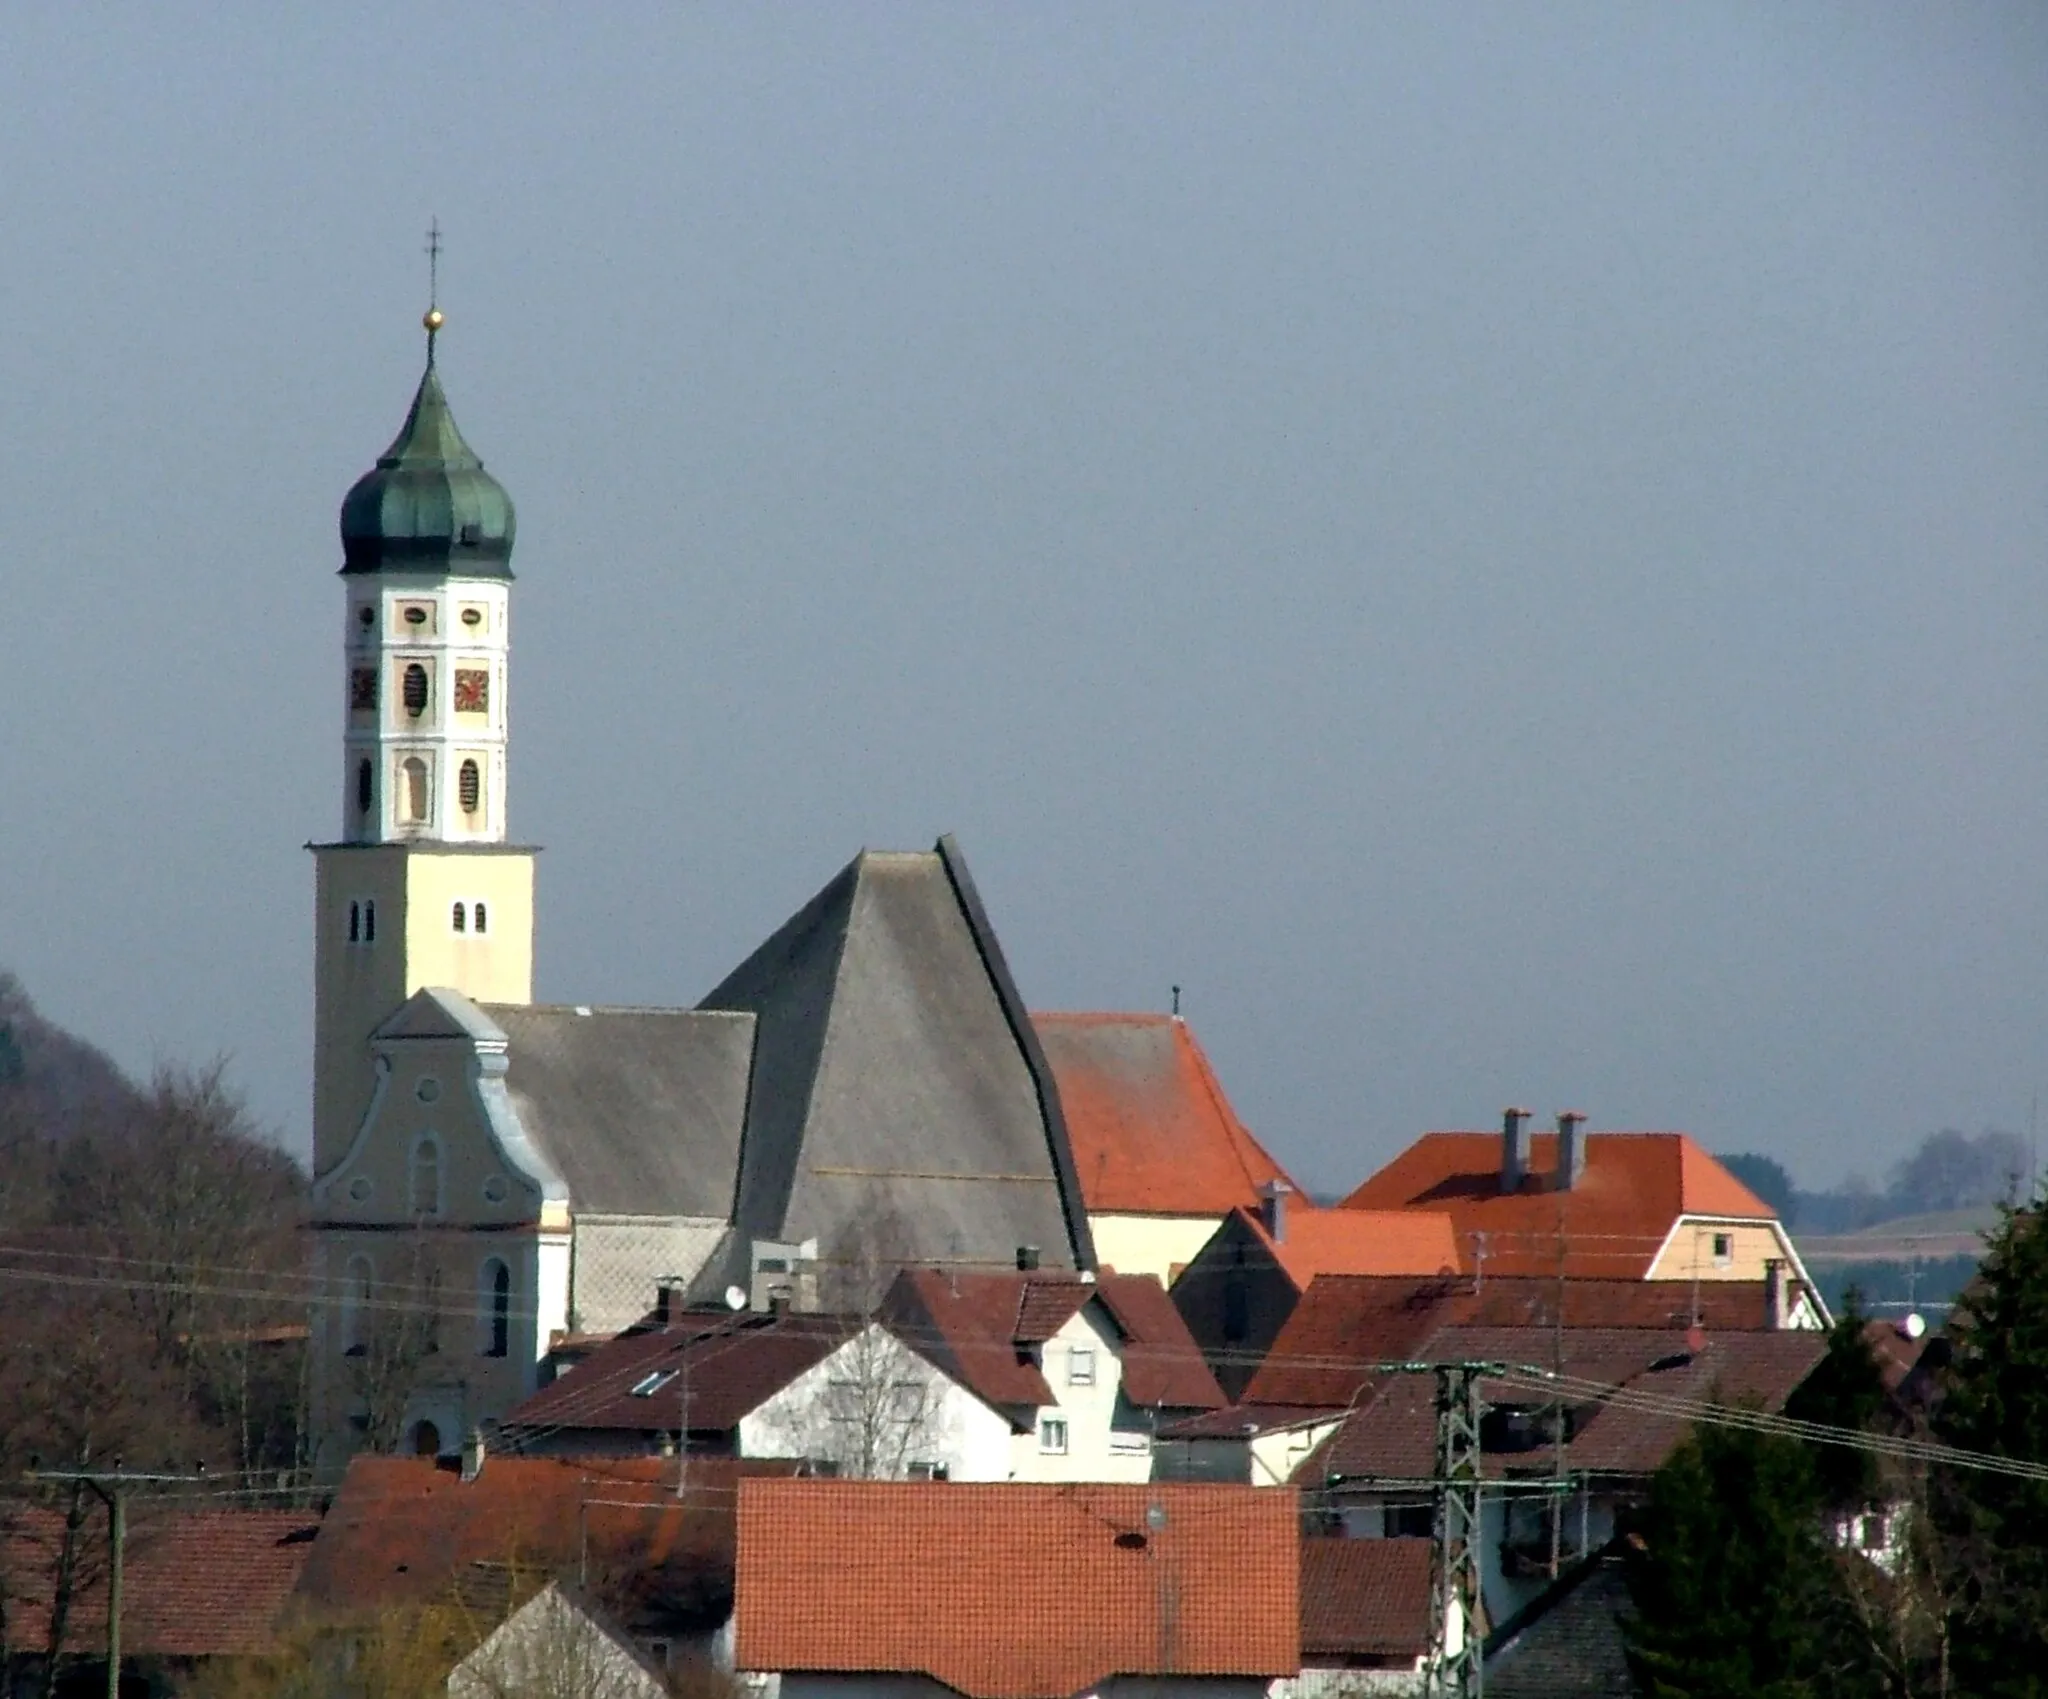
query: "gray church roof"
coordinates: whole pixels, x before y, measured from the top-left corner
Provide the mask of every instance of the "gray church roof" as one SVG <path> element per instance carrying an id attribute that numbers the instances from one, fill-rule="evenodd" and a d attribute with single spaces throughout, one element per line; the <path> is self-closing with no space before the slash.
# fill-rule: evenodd
<path id="1" fill-rule="evenodd" d="M 862 853 L 705 999 L 702 1008 L 752 1012 L 758 1022 L 753 1085 L 741 1150 L 735 1223 L 741 1237 L 795 1241 L 816 1236 L 828 1260 L 836 1240 L 866 1225 L 888 1242 L 870 1246 L 890 1259 L 1010 1264 L 1019 1245 L 1038 1246 L 1048 1265 L 1093 1266 L 1093 1253 L 1056 1089 L 957 847 L 944 838 L 932 853 Z"/>
<path id="2" fill-rule="evenodd" d="M 577 1213 L 728 1218 L 732 1208 L 755 1022 L 748 1014 L 673 1010 L 492 1005 L 485 1012 L 509 1037 L 507 1086 L 524 1130 L 564 1177 Z"/>

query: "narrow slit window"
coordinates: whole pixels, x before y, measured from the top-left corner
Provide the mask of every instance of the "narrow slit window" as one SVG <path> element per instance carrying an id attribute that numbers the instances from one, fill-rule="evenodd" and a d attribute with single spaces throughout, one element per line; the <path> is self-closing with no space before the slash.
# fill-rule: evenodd
<path id="1" fill-rule="evenodd" d="M 358 1255 L 349 1259 L 344 1277 L 340 1308 L 340 1330 L 342 1351 L 348 1355 L 361 1355 L 365 1348 L 365 1332 L 374 1276 L 373 1266 L 367 1257 Z"/>
<path id="2" fill-rule="evenodd" d="M 473 906 L 474 932 L 480 935 L 487 931 L 487 911 L 485 903 L 478 901 Z"/>
<path id="3" fill-rule="evenodd" d="M 507 1263 L 496 1257 L 488 1259 L 484 1265 L 481 1297 L 484 1322 L 481 1354 L 501 1359 L 509 1355 L 511 1274 Z"/>
<path id="4" fill-rule="evenodd" d="M 415 1217 L 438 1216 L 441 1212 L 441 1165 L 438 1141 L 430 1136 L 420 1138 L 414 1150 L 410 1177 L 412 1212 Z"/>
<path id="5" fill-rule="evenodd" d="M 420 662 L 408 663 L 404 671 L 402 682 L 402 700 L 408 715 L 416 719 L 425 713 L 429 699 L 429 683 L 427 671 Z"/>
<path id="6" fill-rule="evenodd" d="M 352 901 L 349 906 L 347 940 L 352 943 L 359 942 L 361 937 L 361 904 Z"/>
<path id="7" fill-rule="evenodd" d="M 362 941 L 367 944 L 374 943 L 376 936 L 376 913 L 374 900 L 369 900 L 363 904 L 363 928 Z"/>
<path id="8" fill-rule="evenodd" d="M 453 931 L 458 934 L 466 932 L 467 913 L 465 903 L 458 901 L 452 905 L 451 922 Z"/>
<path id="9" fill-rule="evenodd" d="M 458 791 L 461 808 L 465 813 L 474 814 L 480 805 L 481 795 L 481 776 L 478 764 L 474 759 L 465 759 L 460 766 L 458 780 Z"/>
<path id="10" fill-rule="evenodd" d="M 372 762 L 365 757 L 357 765 L 355 780 L 355 791 L 357 812 L 366 814 L 370 811 L 374 800 L 374 780 Z"/>

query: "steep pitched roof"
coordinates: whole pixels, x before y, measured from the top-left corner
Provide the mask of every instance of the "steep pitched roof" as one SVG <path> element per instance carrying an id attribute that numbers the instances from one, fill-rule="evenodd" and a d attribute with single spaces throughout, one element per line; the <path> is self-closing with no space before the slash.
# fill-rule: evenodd
<path id="1" fill-rule="evenodd" d="M 1682 1132 L 1598 1133 L 1584 1139 L 1585 1172 L 1569 1191 L 1550 1188 L 1558 1144 L 1555 1133 L 1533 1135 L 1524 1187 L 1510 1194 L 1500 1191 L 1501 1136 L 1495 1132 L 1438 1132 L 1423 1136 L 1344 1199 L 1343 1209 L 1417 1209 L 1446 1212 L 1454 1221 L 1460 1249 L 1470 1264 L 1478 1233 L 1485 1233 L 1487 1272 L 1556 1277 L 1560 1219 L 1566 1239 L 1565 1273 L 1572 1277 L 1645 1277 L 1671 1228 L 1683 1214 L 1773 1221 L 1772 1210 Z"/>
<path id="2" fill-rule="evenodd" d="M 1125 1396 L 1136 1405 L 1180 1409 L 1215 1409 L 1226 1401 L 1187 1326 L 1158 1281 L 1150 1276 L 1106 1274 L 1091 1282 L 1060 1271 L 959 1272 L 908 1268 L 900 1276 L 883 1303 L 883 1320 L 897 1335 L 991 1407 L 1006 1410 L 1057 1402 L 1031 1353 L 1090 1301 L 1100 1301 L 1122 1338 L 1118 1347 Z"/>
<path id="3" fill-rule="evenodd" d="M 1204 1485 L 922 1485 L 795 1481 L 742 1484 L 735 1663 L 750 1671 L 925 1674 L 971 1699 L 1031 1699 L 1078 1694 L 1114 1675 L 1278 1677 L 1299 1670 L 1298 1508 L 1292 1491 Z"/>
<path id="4" fill-rule="evenodd" d="M 1431 1643 L 1432 1610 L 1431 1541 L 1425 1538 L 1392 1537 L 1377 1539 L 1305 1538 L 1300 1542 L 1301 1650 L 1304 1665 L 1341 1663 L 1354 1658 L 1403 1659 L 1423 1657 Z"/>
<path id="5" fill-rule="evenodd" d="M 665 1324 L 643 1325 L 595 1348 L 575 1366 L 519 1404 L 503 1420 L 505 1444 L 515 1447 L 560 1430 L 646 1432 L 686 1427 L 693 1432 L 724 1432 L 836 1349 L 864 1325 L 845 1318 L 797 1313 L 733 1315 L 690 1311 Z"/>
<path id="6" fill-rule="evenodd" d="M 254 1654 L 271 1648 L 283 1611 L 308 1560 L 320 1518 L 308 1512 L 267 1510 L 170 1510 L 139 1500 L 129 1508 L 121 1620 L 124 1649 L 132 1655 L 178 1657 Z M 0 1512 L 0 1586 L 6 1590 L 9 1638 L 16 1647 L 47 1642 L 52 1576 L 63 1520 L 55 1511 L 23 1507 Z M 107 1597 L 103 1564 L 89 1565 L 71 1602 L 66 1639 L 72 1650 L 105 1649 Z M 94 1552 L 105 1550 L 104 1528 L 92 1537 Z"/>
<path id="7" fill-rule="evenodd" d="M 659 1614 L 721 1620 L 732 1587 L 734 1487 L 743 1476 L 787 1475 L 795 1466 L 768 1460 L 691 1459 L 689 1496 L 678 1498 L 677 1463 L 664 1459 L 555 1459 L 492 1455 L 472 1482 L 429 1459 L 359 1455 L 352 1459 L 300 1578 L 297 1596 L 315 1611 L 341 1615 L 446 1598 L 513 1566 L 538 1580 L 581 1572 L 619 1577 L 639 1604 Z"/>
<path id="8" fill-rule="evenodd" d="M 752 1057 L 755 1024 L 748 1014 L 659 1009 L 495 1005 L 482 1011 L 509 1039 L 507 1086 L 524 1130 L 567 1182 L 578 1212 L 680 1215 L 725 1220 L 731 1212 Z"/>
<path id="9" fill-rule="evenodd" d="M 741 1150 L 735 1221 L 742 1234 L 764 1238 L 825 1240 L 886 1208 L 904 1261 L 1009 1263 L 1018 1245 L 1036 1245 L 1051 1263 L 1093 1263 L 1092 1249 L 1055 1086 L 957 847 L 944 838 L 933 853 L 860 855 L 704 1000 L 702 1008 L 751 1011 L 758 1023 L 755 1071 Z"/>
<path id="10" fill-rule="evenodd" d="M 1317 1279 L 1293 1309 L 1242 1394 L 1245 1405 L 1345 1408 L 1368 1377 L 1364 1364 L 1410 1359 L 1420 1344 L 1448 1325 L 1546 1328 L 1556 1320 L 1560 1282 L 1529 1277 L 1395 1279 L 1333 1275 Z M 1668 1283 L 1593 1279 L 1562 1282 L 1566 1327 L 1683 1330 L 1695 1316 L 1711 1332 L 1764 1330 L 1768 1319 L 1764 1282 L 1706 1282 L 1697 1291 Z"/>
<path id="11" fill-rule="evenodd" d="M 1778 1409 L 1826 1352 L 1826 1335 L 1811 1331 L 1710 1333 L 1697 1349 L 1684 1331 L 1569 1327 L 1563 1334 L 1563 1371 L 1573 1418 L 1565 1454 L 1568 1470 L 1642 1475 L 1654 1472 L 1689 1432 L 1699 1403 Z M 1360 1401 L 1311 1466 L 1321 1477 L 1372 1476 L 1422 1480 L 1432 1472 L 1435 1422 L 1433 1381 L 1427 1374 L 1387 1374 Z M 1445 1326 L 1413 1351 L 1415 1360 L 1433 1362 L 1479 1361 L 1549 1369 L 1558 1338 L 1549 1328 Z M 1495 1405 L 1542 1405 L 1554 1397 L 1553 1383 L 1540 1371 L 1481 1382 L 1481 1395 Z M 1490 1476 L 1513 1474 L 1528 1456 L 1509 1452 L 1487 1454 L 1484 1467 Z"/>
<path id="12" fill-rule="evenodd" d="M 1256 1207 L 1261 1185 L 1277 1180 L 1293 1185 L 1288 1175 L 1237 1118 L 1190 1027 L 1178 1017 L 1151 1014 L 1039 1012 L 1031 1017 L 1058 1082 L 1082 1192 L 1090 1212 L 1219 1216 L 1236 1207 Z"/>

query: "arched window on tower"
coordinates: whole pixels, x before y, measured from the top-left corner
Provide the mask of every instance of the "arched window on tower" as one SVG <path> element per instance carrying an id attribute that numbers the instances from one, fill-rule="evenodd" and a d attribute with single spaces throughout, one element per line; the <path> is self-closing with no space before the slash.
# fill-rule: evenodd
<path id="1" fill-rule="evenodd" d="M 452 904 L 451 919 L 452 930 L 458 934 L 466 932 L 467 927 L 467 914 L 466 905 L 460 900 Z"/>
<path id="2" fill-rule="evenodd" d="M 410 1173 L 410 1190 L 411 1212 L 416 1218 L 438 1217 L 442 1211 L 441 1155 L 437 1138 L 431 1134 L 422 1134 L 414 1145 Z"/>
<path id="3" fill-rule="evenodd" d="M 348 915 L 348 941 L 352 943 L 359 942 L 361 935 L 361 906 L 358 902 L 350 901 Z"/>
<path id="4" fill-rule="evenodd" d="M 429 680 L 425 666 L 417 661 L 407 664 L 402 676 L 402 700 L 408 717 L 419 718 L 427 711 L 429 698 Z"/>
<path id="5" fill-rule="evenodd" d="M 374 800 L 374 779 L 372 763 L 368 758 L 362 758 L 357 765 L 355 791 L 357 812 L 366 814 L 371 810 Z"/>
<path id="6" fill-rule="evenodd" d="M 459 768 L 458 785 L 459 802 L 464 814 L 474 814 L 478 810 L 481 800 L 481 777 L 478 763 L 473 759 L 465 759 Z"/>
<path id="7" fill-rule="evenodd" d="M 479 1350 L 481 1355 L 500 1358 L 509 1356 L 511 1276 L 509 1267 L 504 1260 L 492 1256 L 482 1266 L 479 1284 Z"/>
<path id="8" fill-rule="evenodd" d="M 344 1355 L 363 1355 L 367 1349 L 366 1336 L 374 1275 L 373 1266 L 368 1256 L 356 1255 L 347 1261 L 340 1298 L 339 1337 Z"/>
<path id="9" fill-rule="evenodd" d="M 429 809 L 428 769 L 424 759 L 417 756 L 407 757 L 402 765 L 404 816 L 406 823 L 423 823 L 428 819 Z"/>
<path id="10" fill-rule="evenodd" d="M 376 913 L 374 899 L 363 902 L 363 913 L 362 941 L 366 944 L 374 943 L 376 936 Z"/>
<path id="11" fill-rule="evenodd" d="M 474 930 L 478 935 L 487 932 L 487 909 L 484 902 L 479 901 L 474 904 L 473 914 Z"/>

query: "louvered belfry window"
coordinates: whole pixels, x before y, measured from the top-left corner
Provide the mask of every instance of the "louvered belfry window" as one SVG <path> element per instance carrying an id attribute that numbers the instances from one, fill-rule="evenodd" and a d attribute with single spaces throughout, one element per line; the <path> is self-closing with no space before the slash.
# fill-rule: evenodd
<path id="1" fill-rule="evenodd" d="M 416 718 L 425 713 L 428 704 L 429 682 L 425 666 L 414 661 L 406 666 L 402 682 L 402 698 L 407 714 Z"/>
<path id="2" fill-rule="evenodd" d="M 480 803 L 481 778 L 478 763 L 473 759 L 465 759 L 461 764 L 458 775 L 458 790 L 460 805 L 464 813 L 475 813 Z"/>

